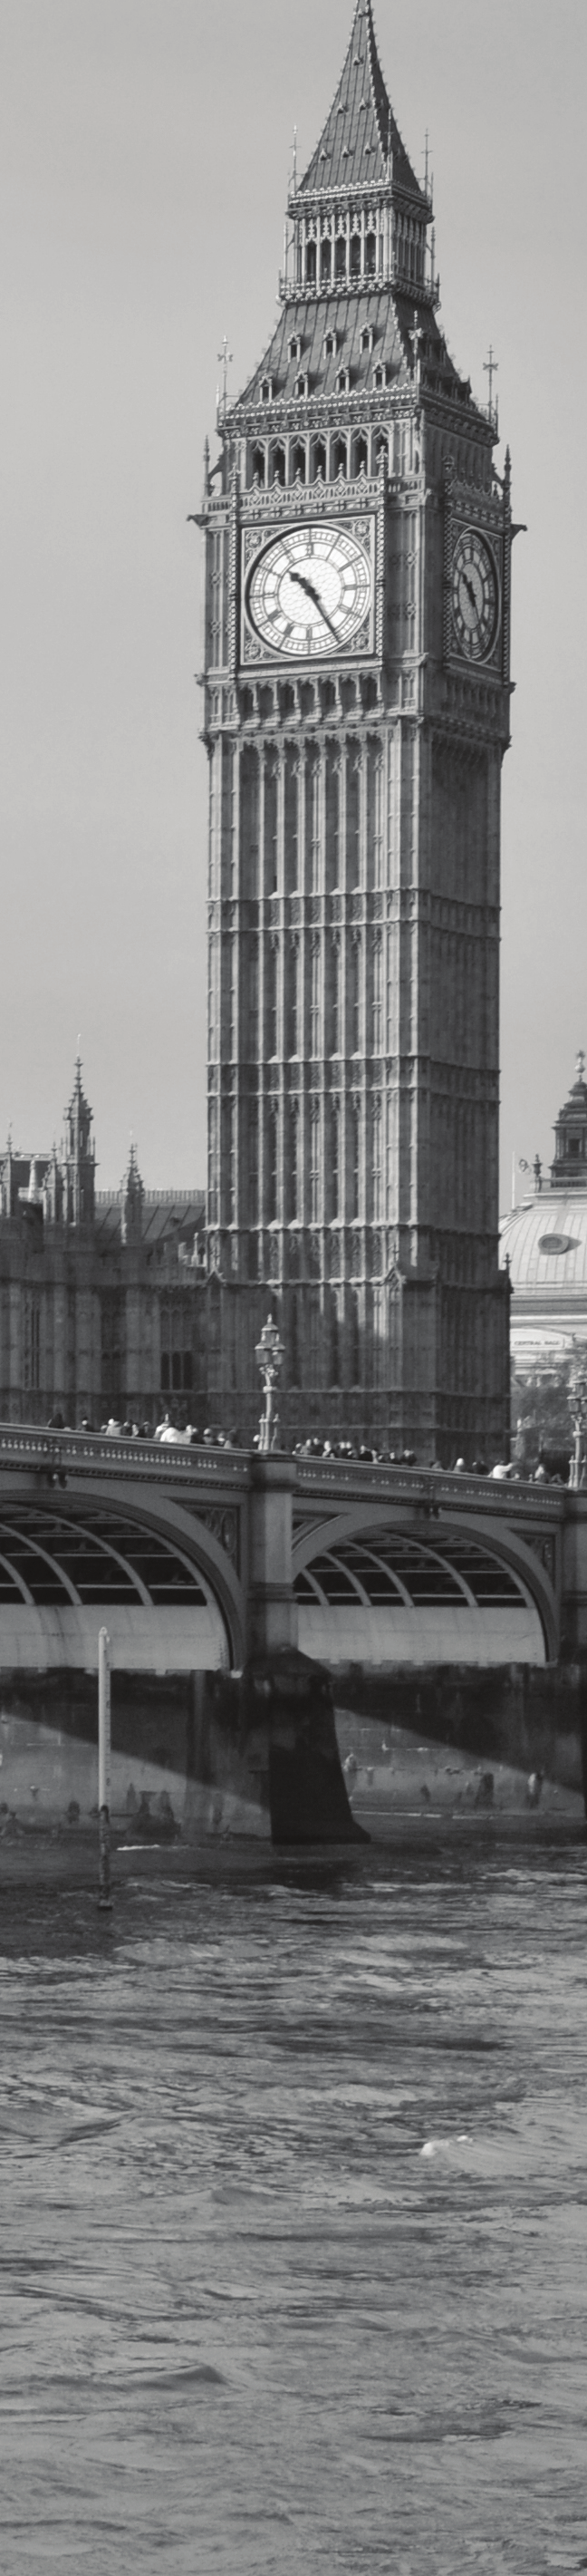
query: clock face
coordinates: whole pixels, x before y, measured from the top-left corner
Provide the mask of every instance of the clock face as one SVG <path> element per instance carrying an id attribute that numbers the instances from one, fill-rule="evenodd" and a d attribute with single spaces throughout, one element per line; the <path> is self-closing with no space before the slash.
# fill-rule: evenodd
<path id="1" fill-rule="evenodd" d="M 478 662 L 487 656 L 494 642 L 497 624 L 499 601 L 498 578 L 493 556 L 487 544 L 473 528 L 463 530 L 457 540 L 453 555 L 451 584 L 453 629 L 459 651 L 471 662 Z"/>
<path id="2" fill-rule="evenodd" d="M 247 619 L 265 648 L 282 657 L 305 659 L 345 652 L 352 649 L 370 613 L 372 601 L 372 572 L 369 553 L 351 528 L 320 523 L 288 528 L 267 543 L 250 570 L 245 597 Z M 368 645 L 367 634 L 361 640 Z"/>

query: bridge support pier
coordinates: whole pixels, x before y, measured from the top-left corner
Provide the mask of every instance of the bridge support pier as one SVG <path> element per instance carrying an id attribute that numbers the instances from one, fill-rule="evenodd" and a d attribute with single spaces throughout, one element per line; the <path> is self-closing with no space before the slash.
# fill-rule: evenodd
<path id="1" fill-rule="evenodd" d="M 283 1457 L 255 1455 L 251 1463 L 247 1657 L 268 1656 L 298 1647 L 298 1608 L 292 1579 L 293 1495 L 297 1480 L 295 1461 Z"/>

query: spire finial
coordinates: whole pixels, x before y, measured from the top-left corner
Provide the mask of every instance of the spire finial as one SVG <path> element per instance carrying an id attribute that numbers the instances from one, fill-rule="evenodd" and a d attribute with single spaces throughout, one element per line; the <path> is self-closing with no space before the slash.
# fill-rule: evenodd
<path id="1" fill-rule="evenodd" d="M 490 345 L 488 360 L 483 362 L 484 370 L 488 375 L 489 379 L 489 415 L 493 416 L 493 380 L 494 376 L 498 371 L 498 363 L 495 359 L 491 343 Z"/>
<path id="2" fill-rule="evenodd" d="M 585 1069 L 585 1052 L 581 1049 L 577 1052 L 576 1067 L 577 1076 L 580 1081 L 584 1081 Z"/>
<path id="3" fill-rule="evenodd" d="M 218 354 L 218 359 L 223 369 L 223 381 L 222 414 L 224 420 L 226 416 L 227 406 L 227 391 L 228 369 L 233 360 L 225 333 L 221 350 Z"/>

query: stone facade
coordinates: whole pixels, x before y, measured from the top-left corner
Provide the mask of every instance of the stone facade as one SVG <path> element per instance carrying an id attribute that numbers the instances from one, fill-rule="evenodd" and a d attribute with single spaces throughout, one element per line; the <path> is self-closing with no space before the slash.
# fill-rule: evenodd
<path id="1" fill-rule="evenodd" d="M 253 1350 L 270 1304 L 286 1344 L 281 1429 L 293 1439 L 308 1431 L 413 1448 L 420 1459 L 502 1455 L 508 1426 L 507 1285 L 498 1267 L 498 1135 L 500 771 L 509 736 L 510 472 L 494 473 L 495 414 L 479 407 L 449 356 L 439 323 L 430 191 L 416 180 L 398 133 L 376 53 L 370 0 L 360 0 L 339 88 L 311 166 L 290 192 L 279 318 L 264 358 L 236 403 L 219 402 L 220 459 L 206 479 L 199 522 L 205 534 L 204 738 L 209 762 L 209 1094 L 207 1227 L 210 1403 L 250 1435 L 259 1416 Z"/>
<path id="2" fill-rule="evenodd" d="M 79 1061 L 60 1151 L 21 1155 L 9 1144 L 0 1163 L 0 1420 L 39 1423 L 58 1413 L 72 1427 L 86 1419 L 96 1428 L 109 1417 L 156 1421 L 168 1406 L 183 1423 L 204 1401 L 205 1372 L 201 1326 L 204 1267 L 202 1257 L 204 1193 L 146 1192 L 132 1147 L 124 1185 L 115 1193 L 97 1191 L 91 1109 L 84 1095 Z"/>

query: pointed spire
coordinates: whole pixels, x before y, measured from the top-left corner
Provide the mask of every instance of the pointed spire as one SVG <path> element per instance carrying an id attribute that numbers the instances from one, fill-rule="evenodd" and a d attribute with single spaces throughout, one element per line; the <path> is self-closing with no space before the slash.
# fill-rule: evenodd
<path id="1" fill-rule="evenodd" d="M 121 1227 L 122 1240 L 126 1243 L 141 1241 L 142 1233 L 144 1187 L 138 1164 L 136 1147 L 131 1133 L 128 1165 L 122 1188 L 123 1201 Z"/>
<path id="2" fill-rule="evenodd" d="M 373 19 L 372 0 L 357 0 L 351 35 L 342 74 L 320 140 L 297 191 L 297 204 L 304 195 L 387 183 L 391 179 L 413 197 L 423 200 L 423 192 L 410 164 L 392 110 L 378 56 Z"/>

